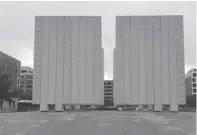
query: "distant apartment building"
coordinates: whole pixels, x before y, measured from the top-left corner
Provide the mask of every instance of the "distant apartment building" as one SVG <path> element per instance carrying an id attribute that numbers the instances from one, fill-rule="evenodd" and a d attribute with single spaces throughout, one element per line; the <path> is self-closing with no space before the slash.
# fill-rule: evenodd
<path id="1" fill-rule="evenodd" d="M 11 85 L 10 90 L 15 90 L 19 88 L 20 88 L 20 72 L 21 62 L 18 60 L 0 51 L 0 76 L 2 73 L 6 73 L 5 72 L 10 74 L 12 79 L 12 87 Z"/>
<path id="2" fill-rule="evenodd" d="M 22 67 L 21 67 L 20 82 L 20 89 L 23 91 L 32 91 L 33 81 L 33 69 L 30 67 L 24 66 Z"/>
<path id="3" fill-rule="evenodd" d="M 113 104 L 113 81 L 111 80 L 105 80 L 104 83 L 104 105 L 107 106 L 112 106 Z"/>
<path id="4" fill-rule="evenodd" d="M 196 69 L 192 69 L 188 71 L 185 78 L 186 93 L 186 96 L 196 95 Z"/>

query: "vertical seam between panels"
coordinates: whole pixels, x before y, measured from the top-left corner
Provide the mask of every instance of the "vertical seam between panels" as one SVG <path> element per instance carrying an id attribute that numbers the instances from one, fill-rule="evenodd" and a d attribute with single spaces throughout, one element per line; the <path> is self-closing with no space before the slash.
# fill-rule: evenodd
<path id="1" fill-rule="evenodd" d="M 177 41 L 179 34 L 178 32 L 178 36 L 176 33 L 175 38 L 176 52 L 176 68 L 177 72 L 176 70 L 177 78 L 177 101 L 176 99 L 177 103 L 177 107 L 178 107 L 179 99 L 179 77 L 178 79 L 179 75 L 179 67 L 181 66 L 177 66 L 180 62 L 179 61 L 179 57 L 177 57 L 181 54 L 178 53 L 178 45 Z M 175 26 L 175 32 L 178 31 L 177 24 L 176 25 L 177 19 L 177 15 L 175 18 L 175 24 L 176 28 Z M 177 69 L 178 67 L 178 71 Z"/>
<path id="2" fill-rule="evenodd" d="M 137 103 L 139 106 L 139 100 L 140 102 L 139 97 L 139 25 L 137 28 L 137 55 L 138 69 L 138 76 L 137 74 L 138 78 L 138 83 L 137 81 L 138 88 L 137 91 L 138 89 L 138 93 L 137 97 L 138 101 Z"/>
<path id="3" fill-rule="evenodd" d="M 70 50 L 71 48 L 70 53 L 71 51 L 70 57 L 71 55 L 70 64 L 70 104 L 71 106 L 71 102 L 72 96 L 71 98 L 72 94 L 71 92 L 72 86 L 72 26 L 73 26 L 70 22 L 69 24 L 71 24 L 70 29 L 69 28 L 70 32 L 69 30 L 71 36 L 70 37 Z M 73 18 L 74 17 L 70 18 L 72 21 Z"/>
<path id="4" fill-rule="evenodd" d="M 65 39 L 66 35 L 66 30 L 65 32 L 66 28 L 66 23 L 65 22 L 66 18 L 64 15 L 64 24 L 63 22 L 64 26 L 64 38 L 63 51 L 63 87 L 62 92 L 63 90 L 62 97 L 62 105 L 64 105 L 64 97 L 65 99 L 64 95 L 65 91 L 64 85 L 65 87 L 64 80 L 65 80 L 64 76 L 65 72 L 64 68 L 65 62 L 64 57 L 65 59 L 65 50 L 66 46 L 65 48 L 66 41 L 66 37 Z M 63 107 L 63 109 L 64 109 L 64 108 Z"/>
<path id="5" fill-rule="evenodd" d="M 32 88 L 33 92 L 33 98 L 32 98 L 34 102 L 34 103 L 38 104 L 37 103 L 36 99 L 38 91 L 37 93 L 36 90 L 37 92 L 35 85 L 36 87 L 36 81 L 37 83 L 36 78 L 36 70 L 38 67 L 36 65 L 36 60 L 37 62 L 35 55 L 36 57 L 36 50 L 37 52 L 36 45 L 37 47 L 36 38 L 36 26 L 37 28 L 36 23 L 36 16 L 35 19 L 35 32 L 34 39 L 35 37 L 34 50 L 34 73 L 35 75 L 33 77 L 34 81 L 33 79 L 33 90 Z M 19 78 L 18 77 L 18 72 L 17 75 L 17 82 Z M 39 70 L 38 73 L 39 75 Z"/>
<path id="6" fill-rule="evenodd" d="M 88 84 L 87 86 L 88 81 L 87 77 L 88 79 L 87 74 L 87 69 L 88 71 L 87 67 L 88 69 L 87 60 L 88 62 L 87 57 L 87 17 L 85 17 L 85 22 L 86 36 L 85 42 L 86 48 L 85 50 L 86 54 L 86 61 L 84 62 L 86 62 L 85 66 L 86 64 L 85 73 L 86 76 L 85 81 L 86 79 L 85 86 L 86 84 L 85 89 L 85 103 L 87 103 L 87 88 Z"/>
<path id="7" fill-rule="evenodd" d="M 56 62 L 55 66 L 56 64 L 55 73 L 55 93 L 54 91 L 55 95 L 55 106 L 56 106 L 57 99 L 56 95 L 57 97 L 57 92 L 56 94 L 57 90 L 57 66 L 58 68 L 57 63 L 57 53 L 58 49 L 57 38 L 57 30 L 58 32 L 57 28 L 58 30 L 57 24 L 58 26 L 57 21 L 58 23 L 57 18 L 58 17 L 54 17 L 55 23 L 55 34 L 56 38 L 55 42 L 56 48 Z M 55 108 L 56 108 L 57 107 L 55 107 Z"/>
<path id="8" fill-rule="evenodd" d="M 148 98 L 147 93 L 147 71 L 146 68 L 147 70 L 147 65 L 146 52 L 147 47 L 146 46 L 147 45 L 146 42 L 146 37 L 147 39 L 146 34 L 146 17 L 145 19 L 145 79 L 146 79 L 145 83 L 146 87 L 145 85 L 146 97 L 146 105 L 147 103 L 147 96 Z"/>
<path id="9" fill-rule="evenodd" d="M 77 83 L 78 87 L 78 105 L 79 103 L 79 65 L 80 51 L 80 27 L 79 23 L 80 25 L 79 21 L 80 19 L 79 17 L 77 22 L 78 24 L 78 28 L 77 26 L 78 30 L 78 85 Z"/>
<path id="10" fill-rule="evenodd" d="M 36 54 L 36 43 L 37 45 L 36 40 L 36 16 L 35 18 L 35 27 L 34 25 L 35 29 L 34 27 L 35 32 L 34 37 L 34 62 L 33 69 L 34 67 L 33 72 L 34 74 L 33 79 L 32 94 L 33 97 L 32 98 L 33 103 L 37 103 L 35 101 L 35 86 L 34 88 L 35 84 L 36 80 L 35 81 L 36 73 L 36 68 L 37 70 L 36 66 L 35 62 L 36 64 L 36 56 L 35 58 Z M 18 87 L 19 86 L 18 79 L 19 79 L 18 76 L 18 72 L 16 69 L 17 74 L 17 89 L 21 87 Z"/>
<path id="11" fill-rule="evenodd" d="M 161 77 L 161 107 L 163 104 L 163 95 L 162 97 L 163 93 L 163 86 L 162 79 L 163 81 L 162 77 L 163 73 L 162 75 L 162 17 L 160 17 L 160 69 L 161 73 L 160 71 Z"/>
<path id="12" fill-rule="evenodd" d="M 171 89 L 170 76 L 170 28 L 168 27 L 168 54 L 169 52 L 168 56 L 169 54 L 168 61 L 168 68 L 169 72 L 168 70 L 169 78 L 169 106 L 171 103 L 171 96 L 170 98 L 171 93 Z M 170 22 L 170 25 L 167 26 L 170 26 L 171 24 Z"/>
<path id="13" fill-rule="evenodd" d="M 42 61 L 42 48 L 43 50 L 42 45 L 42 33 L 43 35 L 42 31 L 42 27 L 43 21 L 42 23 L 43 19 L 44 18 L 40 17 L 40 29 L 41 35 L 40 33 L 41 37 L 40 39 L 41 39 L 40 43 L 41 47 L 40 46 L 41 50 L 41 54 L 40 57 L 41 55 L 40 64 L 41 73 L 40 76 L 40 89 L 39 94 L 40 92 L 39 97 L 39 101 L 41 105 L 41 96 L 42 82 L 42 66 L 43 68 Z"/>
<path id="14" fill-rule="evenodd" d="M 95 70 L 94 72 L 94 49 L 95 45 L 94 47 L 95 44 L 94 39 L 95 41 L 94 37 L 95 38 L 94 36 L 95 32 L 94 34 L 95 30 L 95 23 L 94 19 L 92 20 L 93 24 L 93 36 L 92 41 L 93 39 L 92 46 L 93 60 L 93 102 L 94 100 L 94 89 L 95 91 L 94 86 L 95 86 L 94 82 L 95 84 L 94 74 Z"/>
<path id="15" fill-rule="evenodd" d="M 130 45 L 129 43 L 130 47 L 130 60 L 129 58 L 130 61 L 130 104 L 132 104 L 132 68 L 131 67 L 132 67 L 131 63 L 132 65 L 131 61 L 132 57 L 131 59 L 132 55 L 132 51 L 131 47 L 132 49 L 131 44 L 131 17 L 129 17 L 129 28 L 130 36 L 129 34 L 130 41 Z"/>
<path id="16" fill-rule="evenodd" d="M 154 109 L 155 107 L 155 76 L 154 76 L 155 74 L 154 70 L 155 71 L 154 69 L 155 67 L 154 63 L 155 64 L 154 58 L 155 60 L 154 56 L 155 57 L 154 53 L 155 51 L 154 52 L 155 47 L 154 38 L 154 32 L 155 34 L 154 30 L 155 18 L 154 16 L 152 17 L 153 21 L 152 27 L 153 41 L 153 91 L 154 105 Z"/>
<path id="17" fill-rule="evenodd" d="M 125 64 L 124 57 L 124 46 L 125 42 L 123 40 L 122 48 L 122 59 L 123 65 L 122 63 L 123 67 L 122 69 L 123 71 L 123 79 L 122 77 L 123 83 L 123 99 L 121 100 L 123 100 L 122 104 L 124 104 L 124 100 L 125 102 L 124 97 L 125 91 L 124 86 L 125 82 L 124 81 L 125 74 L 124 73 L 124 69 L 125 65 L 123 64 Z M 120 38 L 122 39 L 124 37 Z M 122 41 L 122 40 L 121 40 L 121 41 Z"/>
<path id="18" fill-rule="evenodd" d="M 51 94 L 50 96 L 51 92 L 49 85 L 50 84 L 49 81 L 50 80 L 49 77 L 50 79 L 49 75 L 50 63 L 49 59 L 50 53 L 51 43 L 50 43 L 51 29 L 51 18 L 49 15 L 49 40 L 48 38 L 49 44 L 48 42 L 49 47 L 47 48 L 48 50 L 48 84 L 47 84 L 49 92 L 49 96 L 46 97 L 49 97 L 48 102 L 49 104 L 50 102 L 51 98 L 50 100 Z"/>

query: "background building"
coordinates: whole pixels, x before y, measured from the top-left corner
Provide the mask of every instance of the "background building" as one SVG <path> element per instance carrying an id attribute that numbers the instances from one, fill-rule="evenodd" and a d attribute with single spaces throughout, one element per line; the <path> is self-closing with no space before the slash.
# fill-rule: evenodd
<path id="1" fill-rule="evenodd" d="M 113 106 L 113 81 L 111 80 L 105 80 L 104 83 L 104 105 L 107 106 Z"/>
<path id="2" fill-rule="evenodd" d="M 83 16 L 78 17 L 68 16 L 70 17 L 58 16 L 52 16 L 54 17 L 46 16 L 36 16 L 35 19 L 35 37 L 34 60 L 33 102 L 35 104 L 40 104 L 40 111 L 48 111 L 48 105 L 55 105 L 55 111 L 63 111 L 63 105 L 103 105 L 104 100 L 104 93 L 103 89 L 104 79 L 104 55 L 101 43 L 101 17 L 95 17 L 91 16 L 87 17 Z"/>
<path id="3" fill-rule="evenodd" d="M 21 62 L 18 60 L 0 51 L 0 74 L 4 72 L 6 72 L 10 74 L 12 79 L 12 87 L 11 85 L 10 90 L 16 90 L 20 88 L 20 70 Z"/>
<path id="4" fill-rule="evenodd" d="M 33 69 L 31 67 L 23 66 L 21 67 L 20 80 L 20 90 L 22 90 L 24 92 L 28 91 L 32 91 L 33 85 Z"/>
<path id="5" fill-rule="evenodd" d="M 178 111 L 178 104 L 185 104 L 185 77 L 184 62 L 183 23 L 183 16 L 169 16 L 120 16 L 116 17 L 116 47 L 114 53 L 114 89 L 115 97 L 114 101 L 116 105 L 154 105 L 154 111 L 162 111 L 162 105 L 170 105 L 170 111 Z"/>
<path id="6" fill-rule="evenodd" d="M 185 81 L 186 91 L 186 96 L 189 96 L 196 95 L 196 69 L 192 69 L 188 71 L 186 75 Z"/>

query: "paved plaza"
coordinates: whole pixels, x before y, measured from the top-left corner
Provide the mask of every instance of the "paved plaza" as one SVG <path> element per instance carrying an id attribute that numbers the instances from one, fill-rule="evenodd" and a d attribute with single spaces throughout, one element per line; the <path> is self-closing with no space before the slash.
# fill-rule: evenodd
<path id="1" fill-rule="evenodd" d="M 87 111 L 83 112 L 72 112 L 54 113 L 50 113 L 32 112 L 10 113 L 0 113 L 0 135 L 196 135 L 196 118 L 195 113 L 187 112 L 185 113 L 181 112 L 177 113 L 163 112 L 159 113 L 151 112 L 147 112 L 111 111 Z"/>

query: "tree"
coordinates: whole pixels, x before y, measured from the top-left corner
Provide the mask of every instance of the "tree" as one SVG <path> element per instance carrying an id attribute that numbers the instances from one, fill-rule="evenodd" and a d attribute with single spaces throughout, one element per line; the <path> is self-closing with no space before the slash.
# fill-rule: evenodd
<path id="1" fill-rule="evenodd" d="M 20 97 L 21 100 L 32 100 L 32 91 L 25 91 L 27 92 L 23 92 Z"/>
<path id="2" fill-rule="evenodd" d="M 19 98 L 20 96 L 21 90 L 17 89 L 17 90 L 8 91 L 8 96 L 12 98 Z"/>
<path id="3" fill-rule="evenodd" d="M 0 99 L 7 100 L 9 100 L 10 96 L 9 95 L 9 91 L 8 91 L 12 84 L 12 82 L 11 77 L 9 73 L 2 73 L 0 77 Z"/>
<path id="4" fill-rule="evenodd" d="M 2 108 L 3 102 L 3 100 L 5 100 L 9 102 L 10 104 L 12 100 L 9 95 L 9 91 L 8 91 L 12 84 L 12 81 L 9 73 L 2 73 L 0 76 L 0 108 Z"/>

